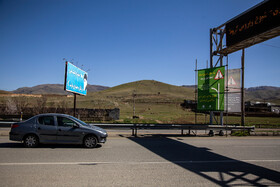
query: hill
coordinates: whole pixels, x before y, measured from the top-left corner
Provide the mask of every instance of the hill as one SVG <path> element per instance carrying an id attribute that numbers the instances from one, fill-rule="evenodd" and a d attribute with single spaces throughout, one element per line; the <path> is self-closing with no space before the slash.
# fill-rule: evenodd
<path id="1" fill-rule="evenodd" d="M 186 85 L 180 86 L 176 86 L 156 81 L 152 80 L 141 80 L 143 81 L 138 81 L 124 84 L 104 90 L 97 93 L 105 96 L 108 98 L 119 98 L 119 100 L 123 100 L 130 101 L 133 99 L 133 94 L 137 95 L 134 99 L 138 100 L 142 102 L 149 102 L 153 103 L 158 102 L 175 102 L 183 100 L 194 100 L 194 96 L 195 86 L 193 85 L 188 86 Z M 280 104 L 280 87 L 264 86 L 257 87 L 253 87 L 245 89 L 245 100 L 248 101 L 270 102 L 276 104 Z"/>
<path id="2" fill-rule="evenodd" d="M 13 91 L 13 93 L 20 94 L 53 94 L 66 95 L 67 93 L 68 92 L 64 91 L 64 85 L 62 84 L 44 84 L 40 85 L 32 87 L 26 87 L 18 88 L 18 89 Z M 88 88 L 88 92 L 95 92 L 103 90 L 108 88 L 108 87 L 96 85 L 88 85 L 87 90 Z"/>
<path id="3" fill-rule="evenodd" d="M 245 96 L 247 101 L 254 101 L 265 102 L 269 102 L 277 104 L 280 104 L 280 87 L 264 86 L 261 86 L 257 87 L 252 87 L 245 90 Z"/>
<path id="4" fill-rule="evenodd" d="M 129 100 L 133 99 L 133 94 L 137 95 L 134 99 L 148 102 L 171 101 L 180 101 L 185 99 L 190 100 L 194 100 L 194 94 L 195 86 L 193 85 L 188 86 L 186 85 L 180 86 L 176 86 L 156 81 L 152 80 L 141 80 L 143 81 L 138 81 L 124 84 L 104 90 L 97 94 L 103 95 L 107 97 L 117 98 L 125 100 Z M 280 104 L 280 87 L 264 86 L 257 87 L 253 87 L 245 89 L 245 100 L 247 101 L 272 102 L 270 103 Z"/>
<path id="5" fill-rule="evenodd" d="M 181 108 L 180 104 L 186 99 L 194 99 L 194 89 L 178 86 L 168 84 L 152 80 L 142 80 L 138 81 L 124 84 L 101 91 L 100 92 L 90 93 L 85 97 L 79 97 L 78 100 L 79 104 L 77 105 L 82 105 L 86 107 L 103 108 L 120 108 L 120 114 L 121 122 L 130 123 L 130 122 L 139 123 L 137 122 L 146 123 L 159 123 L 168 122 L 172 123 L 173 119 L 181 116 L 187 113 Z M 136 116 L 140 119 L 132 119 L 132 116 Z"/>
<path id="6" fill-rule="evenodd" d="M 0 90 L 0 94 L 11 94 L 11 92 L 2 90 Z"/>
<path id="7" fill-rule="evenodd" d="M 134 98 L 134 99 L 141 100 L 144 102 L 144 99 L 148 100 L 146 102 L 172 101 L 186 99 L 193 99 L 194 97 L 194 90 L 193 88 L 177 86 L 172 85 L 152 80 L 140 80 L 142 81 L 138 81 L 124 84 L 104 90 L 100 92 L 97 93 L 108 97 L 113 97 L 125 100 L 129 100 Z"/>

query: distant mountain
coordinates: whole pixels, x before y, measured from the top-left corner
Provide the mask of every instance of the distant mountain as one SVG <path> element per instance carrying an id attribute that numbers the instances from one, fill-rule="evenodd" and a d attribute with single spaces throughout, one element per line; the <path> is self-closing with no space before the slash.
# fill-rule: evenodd
<path id="1" fill-rule="evenodd" d="M 11 94 L 11 92 L 2 90 L 0 90 L 0 94 Z"/>
<path id="2" fill-rule="evenodd" d="M 87 91 L 90 92 L 96 92 L 104 90 L 111 88 L 109 87 L 97 85 L 87 85 Z"/>
<path id="3" fill-rule="evenodd" d="M 265 102 L 269 102 L 280 103 L 280 87 L 264 86 L 260 86 L 258 87 L 252 87 L 245 90 L 245 96 L 247 101 L 254 101 Z"/>
<path id="4" fill-rule="evenodd" d="M 272 91 L 279 91 L 280 87 L 266 86 L 260 86 L 256 87 L 251 87 L 246 89 L 246 90 L 251 91 L 267 90 Z"/>
<path id="5" fill-rule="evenodd" d="M 182 87 L 192 88 L 196 88 L 196 85 L 182 85 Z"/>
<path id="6" fill-rule="evenodd" d="M 12 91 L 12 93 L 21 94 L 53 94 L 66 95 L 67 93 L 68 92 L 64 91 L 64 85 L 62 84 L 44 84 L 40 85 L 32 87 L 25 87 L 19 88 L 16 90 Z M 108 87 L 96 85 L 88 85 L 87 88 L 88 92 L 95 92 L 104 90 L 110 88 Z"/>

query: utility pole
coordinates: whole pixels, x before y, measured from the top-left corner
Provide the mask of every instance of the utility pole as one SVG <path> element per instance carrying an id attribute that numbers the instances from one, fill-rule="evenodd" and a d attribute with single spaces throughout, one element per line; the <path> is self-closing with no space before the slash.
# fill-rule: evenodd
<path id="1" fill-rule="evenodd" d="M 136 115 L 135 114 L 135 100 L 136 94 L 134 89 L 133 94 L 133 119 L 134 119 Z"/>
<path id="2" fill-rule="evenodd" d="M 198 88 L 197 83 L 198 85 L 197 80 L 197 60 L 196 58 L 195 69 L 195 100 L 196 104 L 195 113 L 195 124 L 197 124 L 197 108 L 198 100 L 197 96 L 198 92 Z"/>

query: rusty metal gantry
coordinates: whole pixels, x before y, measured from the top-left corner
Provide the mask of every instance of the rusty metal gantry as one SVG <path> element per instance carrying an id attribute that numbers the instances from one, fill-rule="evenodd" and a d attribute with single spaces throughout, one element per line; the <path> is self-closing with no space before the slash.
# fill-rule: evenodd
<path id="1" fill-rule="evenodd" d="M 210 29 L 210 68 L 213 68 L 218 66 L 223 66 L 223 60 L 227 55 L 227 54 L 220 53 L 220 50 L 221 52 L 225 43 L 224 39 L 225 33 L 225 26 L 220 26 L 220 27 L 212 29 Z M 212 111 L 210 111 L 210 123 L 212 126 L 213 122 L 214 112 Z M 220 112 L 220 125 L 223 125 L 223 112 Z"/>
<path id="2" fill-rule="evenodd" d="M 210 68 L 216 67 L 218 64 L 223 67 L 223 59 L 228 56 L 228 54 L 241 50 L 242 50 L 241 63 L 241 68 L 242 72 L 241 77 L 242 82 L 241 85 L 241 125 L 245 125 L 245 115 L 244 92 L 244 70 L 245 48 L 249 47 L 275 37 L 280 36 L 280 1 L 272 0 L 265 0 L 258 4 L 218 27 L 210 29 Z M 213 111 L 210 114 L 210 124 L 213 124 Z M 223 125 L 223 112 L 220 113 L 221 117 L 221 125 Z"/>
<path id="3" fill-rule="evenodd" d="M 216 28 L 210 29 L 210 68 L 217 67 L 218 65 L 220 66 L 224 66 L 224 58 L 228 56 L 228 54 L 236 51 L 240 49 L 234 48 L 226 48 L 226 31 L 225 24 L 222 25 Z M 245 124 L 245 110 L 244 89 L 244 59 L 245 52 L 244 48 L 242 48 L 241 67 L 242 72 L 242 76 L 241 81 L 242 79 L 241 90 L 241 125 L 244 126 Z M 210 113 L 210 123 L 212 126 L 213 122 L 213 120 L 214 114 L 212 110 Z M 223 112 L 220 112 L 220 125 L 223 125 Z M 228 89 L 228 87 L 226 83 L 226 92 Z"/>

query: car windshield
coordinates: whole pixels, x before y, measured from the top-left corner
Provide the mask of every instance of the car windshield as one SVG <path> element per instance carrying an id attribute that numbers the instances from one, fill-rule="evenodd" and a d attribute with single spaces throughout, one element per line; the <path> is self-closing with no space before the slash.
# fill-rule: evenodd
<path id="1" fill-rule="evenodd" d="M 80 124 L 84 126 L 91 127 L 90 125 L 72 116 L 69 116 L 70 118 L 76 121 Z"/>

